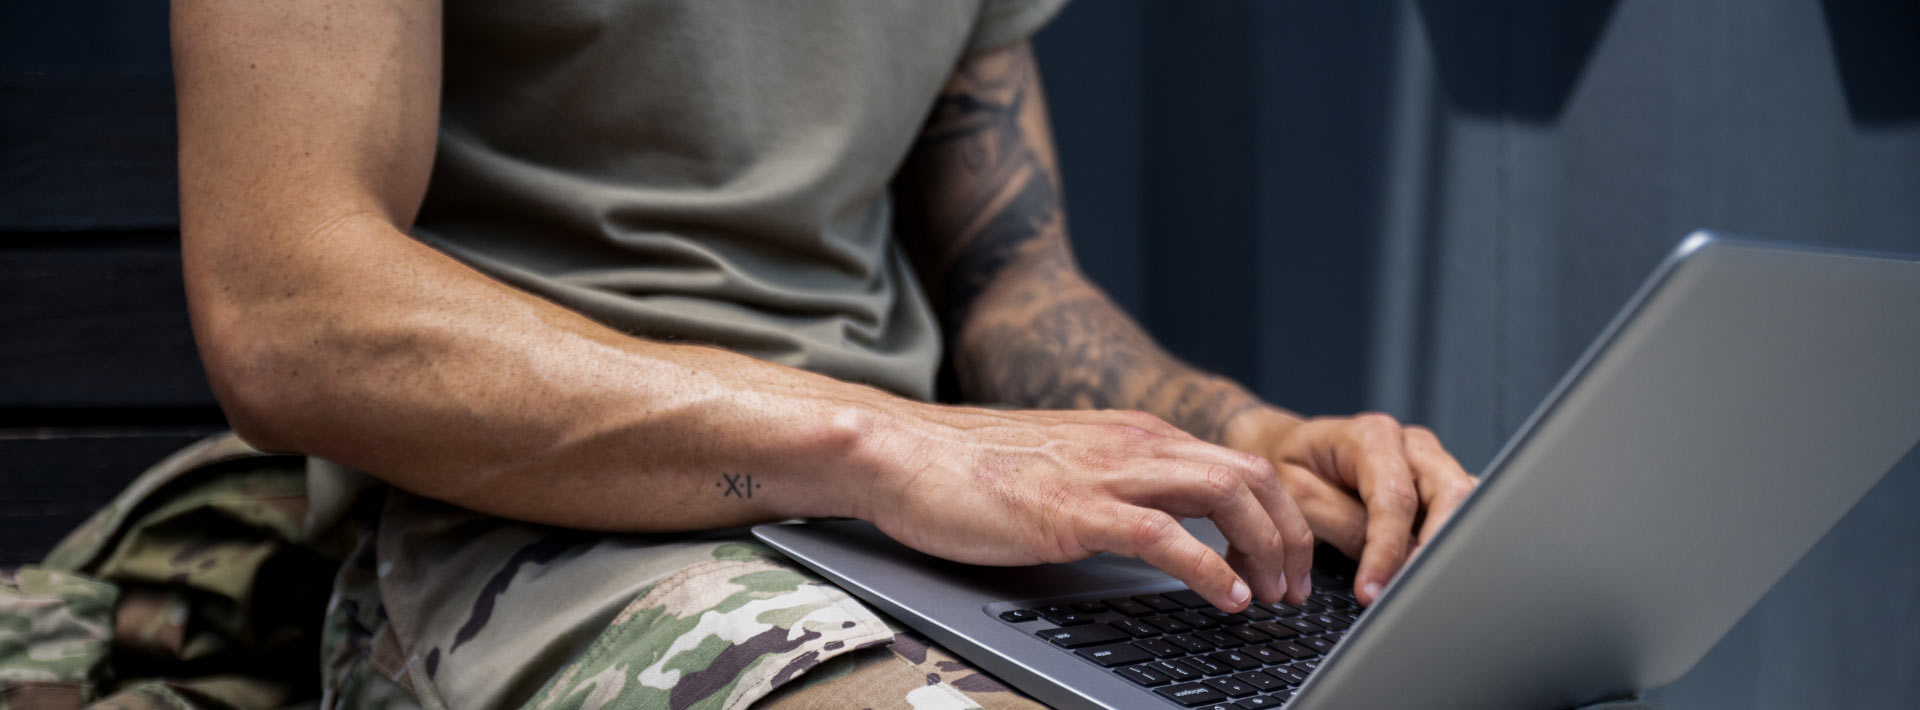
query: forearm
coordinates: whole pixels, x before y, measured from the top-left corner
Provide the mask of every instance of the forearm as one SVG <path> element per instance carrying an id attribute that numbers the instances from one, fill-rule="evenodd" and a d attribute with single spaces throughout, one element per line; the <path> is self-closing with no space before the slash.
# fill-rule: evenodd
<path id="1" fill-rule="evenodd" d="M 874 468 L 862 455 L 862 439 L 891 397 L 871 389 L 709 348 L 661 344 L 624 336 L 537 298 L 498 284 L 370 216 L 344 219 L 303 240 L 282 240 L 283 248 L 212 260 L 188 253 L 191 283 L 224 285 L 192 292 L 198 331 L 216 390 L 241 432 L 259 446 L 304 452 L 355 466 L 417 493 L 503 516 L 573 527 L 653 531 L 720 527 L 795 516 L 858 514 Z"/>
<path id="2" fill-rule="evenodd" d="M 1007 269 L 978 296 L 958 334 L 953 361 L 965 396 L 976 400 L 1045 408 L 1135 409 L 1149 412 L 1204 440 L 1231 446 L 1251 438 L 1255 428 L 1282 426 L 1297 419 L 1291 414 L 1266 404 L 1232 380 L 1198 370 L 1167 353 L 1101 291 L 1081 277 L 1068 256 L 1033 260 Z"/>

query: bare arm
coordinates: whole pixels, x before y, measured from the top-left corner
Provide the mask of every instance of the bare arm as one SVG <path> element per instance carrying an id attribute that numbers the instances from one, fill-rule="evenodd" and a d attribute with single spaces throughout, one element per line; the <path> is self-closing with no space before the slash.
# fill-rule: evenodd
<path id="1" fill-rule="evenodd" d="M 1167 353 L 1079 271 L 1069 247 L 1054 150 L 1035 63 L 1024 45 L 966 62 L 950 81 L 895 188 L 905 237 L 953 339 L 953 363 L 964 394 L 973 400 L 1044 408 L 1133 409 L 1149 412 L 1201 439 L 1267 457 L 1317 535 L 1362 561 L 1356 585 L 1364 602 L 1398 569 L 1415 543 L 1425 539 L 1470 490 L 1472 480 L 1424 428 L 1404 427 L 1383 414 L 1305 419 L 1263 402 L 1229 379 L 1199 371 Z"/>
<path id="2" fill-rule="evenodd" d="M 965 395 L 977 401 L 1060 409 L 1135 409 L 1150 412 L 1204 440 L 1226 444 L 1228 424 L 1240 415 L 1261 410 L 1284 417 L 1232 381 L 1197 370 L 1166 353 L 1081 273 L 1068 246 L 1057 165 L 1036 67 L 1024 46 L 964 63 L 945 90 L 896 189 L 907 237 L 952 334 L 956 372 Z"/>
<path id="3" fill-rule="evenodd" d="M 173 16 L 179 97 L 184 256 L 195 331 L 214 389 L 237 430 L 258 447 L 303 451 L 366 469 L 404 488 L 488 512 L 574 527 L 662 530 L 723 526 L 796 515 L 855 514 L 860 508 L 834 466 L 859 470 L 859 436 L 878 415 L 879 392 L 714 349 L 668 345 L 629 338 L 478 273 L 405 235 L 425 191 L 437 129 L 439 6 L 433 2 L 230 2 L 179 0 Z"/>
<path id="4" fill-rule="evenodd" d="M 664 344 L 625 336 L 484 276 L 406 236 L 426 187 L 437 124 L 439 6 L 427 0 L 175 0 L 173 19 L 179 106 L 184 258 L 195 334 L 215 392 L 239 433 L 259 447 L 313 454 L 358 467 L 405 489 L 492 514 L 576 528 L 646 531 L 701 529 L 798 516 L 843 515 L 868 519 L 908 545 L 954 559 L 995 565 L 1075 560 L 1105 551 L 1141 557 L 1178 577 L 1223 608 L 1241 609 L 1253 594 L 1276 600 L 1282 543 L 1273 512 L 1286 501 L 1265 461 L 1186 438 L 1156 420 L 1119 414 L 998 412 L 911 402 L 868 388 L 714 349 Z M 1175 516 L 1212 516 L 1243 553 L 1229 563 L 1182 531 Z M 1306 524 L 1292 511 L 1290 543 L 1304 546 Z"/>

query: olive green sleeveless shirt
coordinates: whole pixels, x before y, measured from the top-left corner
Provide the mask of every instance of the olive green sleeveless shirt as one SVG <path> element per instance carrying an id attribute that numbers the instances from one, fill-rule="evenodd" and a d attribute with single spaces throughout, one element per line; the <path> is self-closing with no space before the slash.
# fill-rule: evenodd
<path id="1" fill-rule="evenodd" d="M 683 0 L 554 0 L 539 2 L 448 2 L 441 129 L 433 176 L 415 232 L 418 237 L 497 278 L 638 337 L 707 344 L 924 399 L 931 396 L 941 347 L 935 319 L 892 232 L 887 187 L 943 86 L 963 55 L 1018 42 L 1057 11 L 1060 0 Z"/>

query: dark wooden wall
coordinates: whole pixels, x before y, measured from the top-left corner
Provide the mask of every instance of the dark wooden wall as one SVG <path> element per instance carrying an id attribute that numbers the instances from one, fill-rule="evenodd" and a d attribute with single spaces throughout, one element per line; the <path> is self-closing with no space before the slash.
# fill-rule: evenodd
<path id="1" fill-rule="evenodd" d="M 0 565 L 34 559 L 147 465 L 224 425 L 202 376 L 189 333 L 179 270 L 172 89 L 166 47 L 166 2 L 137 0 L 111 3 L 44 3 L 11 7 L 0 27 Z"/>

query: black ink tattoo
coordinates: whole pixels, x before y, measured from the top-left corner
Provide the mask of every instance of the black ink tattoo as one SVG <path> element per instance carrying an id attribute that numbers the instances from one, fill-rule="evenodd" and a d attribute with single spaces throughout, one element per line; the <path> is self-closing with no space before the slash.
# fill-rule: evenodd
<path id="1" fill-rule="evenodd" d="M 1097 295 L 1055 303 L 1040 309 L 1029 319 L 997 319 L 968 333 L 958 349 L 966 356 L 956 363 L 961 386 L 968 393 L 1011 404 L 1058 409 L 1138 409 L 1154 413 L 1204 441 L 1222 442 L 1228 422 L 1243 412 L 1266 405 L 1226 378 L 1207 375 L 1165 354 L 1105 298 Z"/>
<path id="2" fill-rule="evenodd" d="M 966 60 L 936 102 L 928 122 L 894 186 L 896 230 L 915 261 L 939 311 L 953 349 L 953 371 L 964 397 L 972 400 L 1044 408 L 1126 408 L 1146 410 L 1203 439 L 1219 442 L 1233 417 L 1264 404 L 1230 381 L 1201 373 L 1167 354 L 1079 273 L 1066 238 L 1064 211 L 1032 55 L 1023 48 Z"/>
<path id="3" fill-rule="evenodd" d="M 723 474 L 723 481 L 715 484 L 716 488 L 725 487 L 722 497 L 739 497 L 745 499 L 753 498 L 754 491 L 762 486 L 754 482 L 751 474 Z"/>
<path id="4" fill-rule="evenodd" d="M 940 97 L 907 165 L 902 169 L 904 188 L 899 191 L 897 227 L 928 271 L 924 275 L 947 324 L 963 323 L 981 292 L 1014 262 L 1045 246 L 1043 236 L 1061 233 L 1061 200 L 1053 170 L 1022 127 L 1021 119 L 1037 89 L 1030 55 L 1007 61 L 972 61 L 965 64 L 957 78 Z M 943 204 L 938 210 L 929 207 L 936 199 Z"/>

